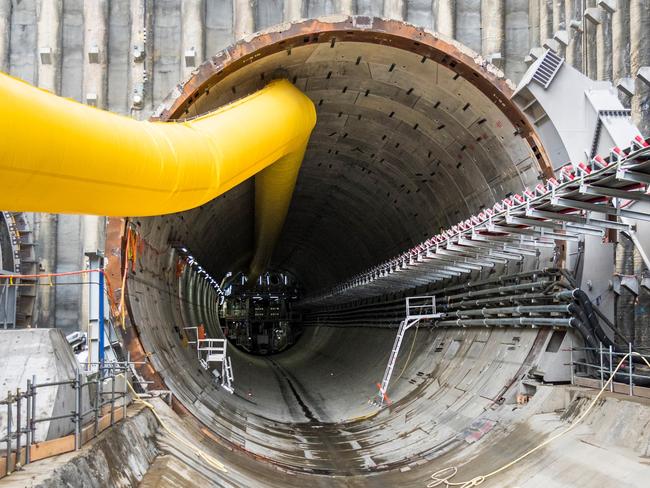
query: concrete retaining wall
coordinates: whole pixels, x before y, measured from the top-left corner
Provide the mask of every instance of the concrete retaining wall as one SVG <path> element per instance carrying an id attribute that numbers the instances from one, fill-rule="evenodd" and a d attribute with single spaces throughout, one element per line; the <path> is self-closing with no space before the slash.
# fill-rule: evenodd
<path id="1" fill-rule="evenodd" d="M 117 488 L 137 486 L 142 479 L 157 456 L 156 437 L 158 424 L 153 414 L 148 409 L 144 409 L 108 430 L 80 451 L 37 462 L 3 480 L 5 488 L 29 488 Z"/>
<path id="2" fill-rule="evenodd" d="M 76 373 L 77 361 L 61 330 L 57 329 L 27 329 L 23 330 L 0 330 L 0 398 L 4 399 L 9 391 L 15 394 L 17 387 L 24 391 L 28 380 L 35 376 L 37 384 L 56 382 L 74 379 Z M 63 415 L 75 409 L 75 390 L 69 385 L 38 388 L 36 396 L 36 414 L 37 418 Z M 72 433 L 74 429 L 73 421 L 66 419 L 50 422 L 37 423 L 36 442 L 59 437 Z M 7 412 L 4 406 L 0 411 L 0 432 L 6 433 Z M 88 388 L 85 388 L 83 401 L 87 408 L 89 404 Z M 23 402 L 22 414 L 25 419 L 25 402 Z"/>

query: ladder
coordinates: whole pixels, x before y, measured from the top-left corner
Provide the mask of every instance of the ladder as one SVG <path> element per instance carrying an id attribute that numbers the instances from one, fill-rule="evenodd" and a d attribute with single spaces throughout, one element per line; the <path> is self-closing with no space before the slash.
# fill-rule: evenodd
<path id="1" fill-rule="evenodd" d="M 207 339 L 198 339 L 197 346 L 197 353 L 205 353 L 204 364 L 209 368 L 211 364 L 220 365 L 221 369 L 220 381 L 223 388 L 230 393 L 234 393 L 233 383 L 234 377 L 232 369 L 231 358 L 226 354 L 227 346 L 227 339 L 205 338 Z"/>
<path id="2" fill-rule="evenodd" d="M 222 364 L 222 387 L 227 391 L 232 394 L 234 393 L 234 389 L 233 385 L 234 381 L 234 376 L 232 368 L 231 359 L 229 356 L 226 356 Z"/>
<path id="3" fill-rule="evenodd" d="M 417 323 L 420 319 L 409 320 L 408 318 L 401 322 L 390 355 L 389 359 L 381 384 L 379 394 L 379 404 L 382 405 L 386 397 L 387 390 L 397 359 L 405 333 L 408 329 Z"/>
<path id="4" fill-rule="evenodd" d="M 389 358 L 379 390 L 378 394 L 379 398 L 378 405 L 382 407 L 387 396 L 387 391 L 396 363 L 404 336 L 407 330 L 418 323 L 421 320 L 427 320 L 436 319 L 445 315 L 441 313 L 436 313 L 435 296 L 415 296 L 406 298 L 406 317 L 400 324 Z"/>

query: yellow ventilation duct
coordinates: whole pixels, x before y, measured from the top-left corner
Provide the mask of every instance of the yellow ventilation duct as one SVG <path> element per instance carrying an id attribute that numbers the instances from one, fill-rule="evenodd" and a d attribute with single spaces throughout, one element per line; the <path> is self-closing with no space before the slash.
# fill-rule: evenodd
<path id="1" fill-rule="evenodd" d="M 112 216 L 148 216 L 184 211 L 206 203 L 256 174 L 256 250 L 252 266 L 254 278 L 266 268 L 283 225 L 307 142 L 316 120 L 315 109 L 311 100 L 286 80 L 274 81 L 260 91 L 206 115 L 183 122 L 141 122 L 61 98 L 0 73 L 0 133 L 4 142 L 0 147 L 0 208 L 4 210 L 94 214 Z"/>

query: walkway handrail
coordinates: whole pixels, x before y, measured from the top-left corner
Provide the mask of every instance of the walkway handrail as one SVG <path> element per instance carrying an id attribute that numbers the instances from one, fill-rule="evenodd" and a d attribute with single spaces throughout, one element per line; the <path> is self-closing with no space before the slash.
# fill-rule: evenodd
<path id="1" fill-rule="evenodd" d="M 125 419 L 127 406 L 129 402 L 128 383 L 129 361 L 98 364 L 98 371 L 86 376 L 78 367 L 74 378 L 57 381 L 38 383 L 35 375 L 27 381 L 25 389 L 17 388 L 15 392 L 9 391 L 7 397 L 0 401 L 0 412 L 6 412 L 6 434 L 0 438 L 0 445 L 5 444 L 4 456 L 0 461 L 0 478 L 5 476 L 42 457 L 34 458 L 33 447 L 53 440 L 46 440 L 36 443 L 36 427 L 38 423 L 69 419 L 74 425 L 74 450 L 79 450 L 85 442 L 97 436 L 105 428 Z M 71 413 L 47 416 L 38 416 L 36 406 L 39 389 L 62 386 L 71 387 L 74 391 L 75 402 L 74 409 Z M 86 408 L 84 404 L 83 389 L 95 385 L 94 402 Z M 120 391 L 116 391 L 116 382 L 122 376 L 124 384 Z M 50 453 L 47 457 L 69 451 L 65 449 Z M 110 391 L 103 391 L 103 385 L 110 381 Z M 106 425 L 101 425 L 105 419 Z"/>

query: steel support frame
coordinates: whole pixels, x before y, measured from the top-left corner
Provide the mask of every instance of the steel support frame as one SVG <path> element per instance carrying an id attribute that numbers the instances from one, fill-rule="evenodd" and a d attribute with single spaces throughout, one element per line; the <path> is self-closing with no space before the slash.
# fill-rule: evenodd
<path id="1" fill-rule="evenodd" d="M 483 268 L 539 256 L 540 249 L 557 247 L 558 241 L 579 242 L 584 234 L 603 238 L 608 230 L 621 231 L 633 236 L 634 228 L 629 223 L 618 220 L 608 220 L 592 216 L 593 213 L 626 217 L 650 217 L 644 213 L 621 208 L 620 200 L 650 201 L 650 196 L 639 190 L 639 183 L 623 188 L 605 186 L 617 182 L 616 175 L 620 175 L 621 162 L 626 160 L 626 174 L 650 174 L 631 170 L 650 157 L 650 146 L 633 140 L 632 147 L 611 165 L 601 158 L 598 166 L 594 164 L 589 171 L 582 171 L 578 178 L 564 175 L 561 183 L 552 179 L 533 192 L 526 190 L 523 197 L 517 196 L 496 204 L 493 209 L 471 218 L 432 238 L 397 258 L 336 287 L 324 294 L 307 299 L 305 303 L 334 300 L 338 297 L 371 296 L 425 284 L 432 284 L 451 278 L 480 272 Z M 595 197 L 588 201 L 583 200 L 585 195 Z M 613 198 L 615 202 L 614 207 L 609 203 Z M 378 288 L 375 283 L 384 281 Z M 360 292 L 360 288 L 365 288 L 367 292 Z M 391 277 L 398 272 L 400 277 Z"/>

